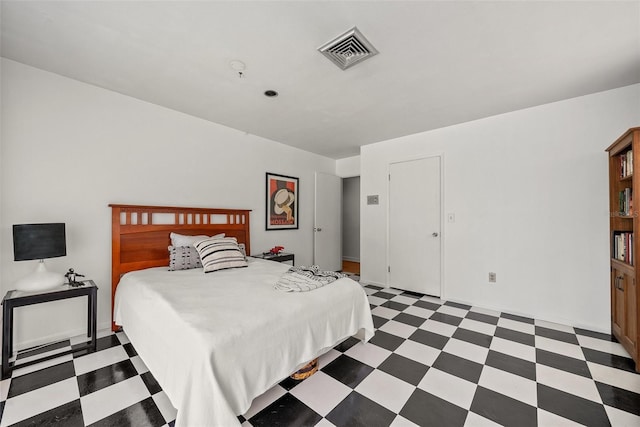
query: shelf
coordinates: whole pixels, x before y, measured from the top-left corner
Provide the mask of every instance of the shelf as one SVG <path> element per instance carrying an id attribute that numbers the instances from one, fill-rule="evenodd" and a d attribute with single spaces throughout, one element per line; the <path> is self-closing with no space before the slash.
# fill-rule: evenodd
<path id="1" fill-rule="evenodd" d="M 632 219 L 636 217 L 638 215 L 635 213 L 631 215 L 622 215 L 619 213 L 614 213 L 612 216 L 616 218 L 627 219 Z"/>
<path id="2" fill-rule="evenodd" d="M 627 263 L 614 258 L 611 258 L 611 265 L 616 267 L 618 269 L 626 270 L 626 272 L 630 274 L 635 275 L 635 270 L 634 266 Z"/>
<path id="3" fill-rule="evenodd" d="M 629 174 L 629 175 L 620 178 L 619 181 L 631 181 L 633 177 L 633 174 Z"/>

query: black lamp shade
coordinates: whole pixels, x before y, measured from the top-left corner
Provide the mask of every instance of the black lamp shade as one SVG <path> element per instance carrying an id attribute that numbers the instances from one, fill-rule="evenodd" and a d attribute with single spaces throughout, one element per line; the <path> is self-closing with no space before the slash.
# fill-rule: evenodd
<path id="1" fill-rule="evenodd" d="M 16 261 L 43 259 L 57 257 L 66 256 L 65 223 L 44 223 L 42 224 L 25 224 L 13 225 L 14 259 Z"/>

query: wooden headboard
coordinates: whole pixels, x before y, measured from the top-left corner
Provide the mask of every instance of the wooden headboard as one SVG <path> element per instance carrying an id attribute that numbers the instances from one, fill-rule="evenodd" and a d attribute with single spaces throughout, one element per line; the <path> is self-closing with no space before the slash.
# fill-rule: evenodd
<path id="1" fill-rule="evenodd" d="M 206 208 L 149 206 L 109 204 L 112 209 L 112 308 L 117 286 L 122 275 L 128 272 L 142 269 L 169 265 L 169 254 L 167 249 L 170 244 L 170 232 L 188 235 L 211 235 L 223 233 L 227 236 L 237 238 L 238 242 L 245 244 L 247 254 L 251 254 L 250 247 L 249 210 Z M 115 332 L 117 328 L 113 321 L 113 308 L 112 310 L 112 327 Z"/>

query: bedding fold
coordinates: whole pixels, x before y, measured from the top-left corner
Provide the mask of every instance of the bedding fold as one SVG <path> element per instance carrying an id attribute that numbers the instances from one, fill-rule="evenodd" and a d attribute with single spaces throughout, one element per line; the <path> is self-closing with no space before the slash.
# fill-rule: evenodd
<path id="1" fill-rule="evenodd" d="M 286 292 L 307 292 L 327 285 L 341 278 L 347 277 L 347 275 L 331 271 L 323 271 L 315 264 L 310 267 L 291 267 L 280 277 L 274 286 L 275 289 Z"/>

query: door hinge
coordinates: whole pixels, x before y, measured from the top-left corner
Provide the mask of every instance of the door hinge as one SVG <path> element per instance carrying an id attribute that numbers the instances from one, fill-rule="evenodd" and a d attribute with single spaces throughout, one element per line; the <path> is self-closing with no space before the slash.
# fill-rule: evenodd
<path id="1" fill-rule="evenodd" d="M 388 266 L 388 272 L 390 272 L 390 266 Z"/>
<path id="2" fill-rule="evenodd" d="M 391 176 L 389 173 L 388 177 L 389 181 L 391 180 Z"/>

